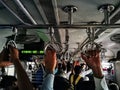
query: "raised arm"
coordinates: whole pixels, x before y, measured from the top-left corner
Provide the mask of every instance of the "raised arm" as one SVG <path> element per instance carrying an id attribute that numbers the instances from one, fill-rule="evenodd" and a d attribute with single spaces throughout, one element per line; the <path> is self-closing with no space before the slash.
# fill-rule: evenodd
<path id="1" fill-rule="evenodd" d="M 109 90 L 104 76 L 102 72 L 101 63 L 99 53 L 101 51 L 97 50 L 90 50 L 92 51 L 89 51 L 88 50 L 87 55 L 81 54 L 81 56 L 89 67 L 92 69 L 94 77 L 95 85 L 95 89 L 98 90 Z"/>
<path id="2" fill-rule="evenodd" d="M 17 75 L 18 86 L 19 90 L 33 90 L 32 84 L 31 83 L 28 77 L 26 72 L 21 64 L 20 60 L 19 59 L 19 54 L 18 49 L 14 48 L 15 47 L 10 47 L 9 50 L 10 50 L 10 54 L 11 60 L 15 66 L 15 68 Z"/>
<path id="3" fill-rule="evenodd" d="M 45 68 L 46 74 L 45 74 L 43 83 L 42 90 L 53 90 L 54 76 L 54 72 L 56 65 L 57 61 L 56 60 L 56 52 L 53 50 L 46 50 L 45 61 Z"/>
<path id="4" fill-rule="evenodd" d="M 99 55 L 99 50 L 93 50 L 95 51 L 92 50 L 88 52 L 88 56 L 87 56 L 83 54 L 81 54 L 81 56 L 89 67 L 92 69 L 94 76 L 98 78 L 102 78 L 103 76 L 101 69 L 101 63 Z"/>

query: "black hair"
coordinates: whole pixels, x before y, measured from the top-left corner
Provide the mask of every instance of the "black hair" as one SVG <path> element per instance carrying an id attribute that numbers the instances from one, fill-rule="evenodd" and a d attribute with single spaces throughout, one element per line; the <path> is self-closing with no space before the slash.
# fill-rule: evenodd
<path id="1" fill-rule="evenodd" d="M 82 66 L 76 65 L 74 69 L 75 73 L 76 74 L 80 74 L 82 69 Z"/>
<path id="2" fill-rule="evenodd" d="M 68 60 L 67 67 L 67 72 L 71 71 L 72 69 L 72 62 L 71 64 Z"/>

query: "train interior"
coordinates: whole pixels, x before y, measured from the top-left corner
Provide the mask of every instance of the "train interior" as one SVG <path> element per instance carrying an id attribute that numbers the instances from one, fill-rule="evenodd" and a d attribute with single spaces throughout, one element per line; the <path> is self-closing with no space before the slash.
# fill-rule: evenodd
<path id="1" fill-rule="evenodd" d="M 89 48 L 95 48 L 91 46 L 90 45 L 87 49 L 85 46 L 90 42 L 91 42 L 100 46 L 101 48 L 101 53 L 100 53 L 103 72 L 108 82 L 110 80 L 115 82 L 120 88 L 120 77 L 119 79 L 120 73 L 120 37 L 120 1 L 118 0 L 0 0 L 0 51 L 2 51 L 4 47 L 8 44 L 9 41 L 14 41 L 20 53 L 20 59 L 23 66 L 28 74 L 29 78 L 30 78 L 31 82 L 37 82 L 37 80 L 33 80 L 33 77 L 35 73 L 38 69 L 39 65 L 44 59 L 45 48 L 50 42 L 55 43 L 55 47 L 58 51 L 58 61 L 59 61 L 64 58 L 66 61 L 70 61 L 72 62 L 77 60 L 81 62 L 82 64 L 85 61 L 81 59 L 80 54 L 82 52 Z M 12 76 L 16 75 L 14 65 L 8 65 L 4 66 L 1 66 L 0 69 L 1 77 L 3 73 L 2 70 L 4 69 L 7 75 L 12 75 Z"/>

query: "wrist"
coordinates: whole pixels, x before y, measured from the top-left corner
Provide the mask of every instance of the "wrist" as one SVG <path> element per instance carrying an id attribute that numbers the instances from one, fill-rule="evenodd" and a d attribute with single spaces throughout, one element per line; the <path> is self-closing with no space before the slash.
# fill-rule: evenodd
<path id="1" fill-rule="evenodd" d="M 46 74 L 53 74 L 55 72 L 52 70 L 45 69 Z"/>
<path id="2" fill-rule="evenodd" d="M 95 74 L 94 77 L 101 79 L 105 76 L 102 74 L 101 75 Z"/>
<path id="3" fill-rule="evenodd" d="M 93 73 L 94 77 L 99 78 L 100 78 L 100 79 L 104 77 L 104 75 L 103 75 L 101 67 L 97 67 L 93 69 Z"/>
<path id="4" fill-rule="evenodd" d="M 50 70 L 45 69 L 45 73 L 44 78 L 48 76 L 49 74 L 53 74 L 54 76 L 54 72 L 52 71 L 48 71 Z"/>

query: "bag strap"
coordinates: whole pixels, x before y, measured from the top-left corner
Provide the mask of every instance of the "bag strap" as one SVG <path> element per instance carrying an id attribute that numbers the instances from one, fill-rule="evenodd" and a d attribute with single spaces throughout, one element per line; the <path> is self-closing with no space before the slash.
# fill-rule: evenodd
<path id="1" fill-rule="evenodd" d="M 77 84 L 81 78 L 80 74 L 76 79 L 75 81 L 75 85 L 77 85 Z"/>
<path id="2" fill-rule="evenodd" d="M 76 79 L 75 81 L 75 85 L 77 85 L 77 84 L 81 78 L 80 74 Z M 70 81 L 72 85 L 74 80 L 74 75 L 71 75 Z"/>
<path id="3" fill-rule="evenodd" d="M 74 75 L 71 75 L 70 80 L 70 81 L 72 85 L 74 80 Z"/>

